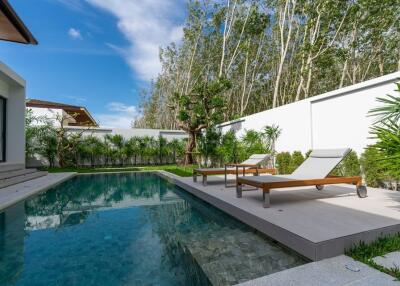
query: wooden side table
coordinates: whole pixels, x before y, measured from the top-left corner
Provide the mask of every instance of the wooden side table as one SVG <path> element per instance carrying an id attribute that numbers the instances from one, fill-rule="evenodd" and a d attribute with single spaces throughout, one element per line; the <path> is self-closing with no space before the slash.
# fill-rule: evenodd
<path id="1" fill-rule="evenodd" d="M 242 175 L 245 176 L 246 172 L 246 168 L 250 168 L 253 170 L 254 168 L 254 172 L 249 172 L 256 176 L 260 175 L 259 174 L 259 166 L 256 164 L 250 164 L 232 163 L 228 163 L 230 164 L 225 164 L 225 186 L 226 188 L 231 187 L 236 187 L 236 183 L 239 175 L 239 168 L 242 168 Z M 234 185 L 228 185 L 227 179 L 228 171 L 229 171 L 228 168 L 230 167 L 234 167 L 235 169 L 235 173 L 234 173 L 236 177 Z"/>

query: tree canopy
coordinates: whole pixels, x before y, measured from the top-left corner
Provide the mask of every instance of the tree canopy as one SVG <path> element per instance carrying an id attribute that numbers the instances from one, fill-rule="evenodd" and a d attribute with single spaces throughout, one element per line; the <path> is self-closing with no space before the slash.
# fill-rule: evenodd
<path id="1" fill-rule="evenodd" d="M 214 118 L 213 123 L 229 120 L 299 100 L 389 73 L 400 69 L 400 0 L 348 0 L 344 1 L 328 0 L 225 0 L 221 1 L 189 0 L 186 20 L 184 25 L 182 41 L 161 48 L 160 55 L 162 70 L 149 89 L 143 92 L 142 102 L 143 116 L 135 121 L 136 127 L 142 127 L 176 129 L 182 128 L 182 123 L 192 119 L 203 121 L 205 114 L 196 108 L 188 108 L 196 101 L 198 106 L 207 102 L 209 93 L 198 91 L 202 88 L 208 88 L 221 79 L 229 83 L 229 88 L 224 88 L 218 91 L 218 98 L 223 100 L 223 108 L 209 110 L 219 118 Z"/>

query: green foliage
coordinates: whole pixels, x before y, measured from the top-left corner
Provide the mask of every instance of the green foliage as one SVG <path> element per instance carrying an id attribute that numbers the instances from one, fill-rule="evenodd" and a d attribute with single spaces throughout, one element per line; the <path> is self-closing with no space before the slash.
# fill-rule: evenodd
<path id="1" fill-rule="evenodd" d="M 216 163 L 220 161 L 220 157 L 219 148 L 221 142 L 221 138 L 222 136 L 219 130 L 215 128 L 207 128 L 201 135 L 199 138 L 198 145 L 198 151 L 202 154 L 203 158 L 203 160 L 206 164 L 207 166 L 208 162 L 211 162 L 211 166 L 215 166 Z"/>
<path id="2" fill-rule="evenodd" d="M 290 173 L 291 173 L 296 169 L 303 163 L 305 159 L 301 152 L 299 151 L 294 151 L 291 156 L 290 169 Z"/>
<path id="3" fill-rule="evenodd" d="M 241 142 L 243 146 L 244 151 L 244 155 L 240 158 L 243 160 L 243 156 L 244 156 L 245 157 L 247 158 L 254 154 L 262 154 L 269 153 L 269 150 L 263 141 L 263 134 L 254 130 L 246 130 L 246 131 L 242 138 Z"/>
<path id="4" fill-rule="evenodd" d="M 290 152 L 281 152 L 276 155 L 276 164 L 279 174 L 290 174 L 295 170 L 303 163 L 305 159 L 303 155 L 300 151 L 294 151 L 291 155 Z"/>
<path id="5" fill-rule="evenodd" d="M 223 92 L 229 90 L 231 86 L 230 82 L 224 78 L 220 77 L 216 80 L 206 80 L 197 83 L 190 92 L 184 94 L 174 93 L 172 100 L 173 103 L 170 108 L 177 114 L 176 119 L 178 122 L 180 127 L 189 134 L 189 142 L 186 146 L 186 151 L 185 164 L 193 164 L 193 158 L 192 154 L 196 147 L 196 136 L 200 134 L 201 130 L 214 125 L 223 121 L 223 115 L 226 104 Z"/>
<path id="6" fill-rule="evenodd" d="M 288 152 L 281 152 L 276 155 L 276 164 L 278 171 L 279 174 L 291 174 L 292 162 L 291 154 Z"/>
<path id="7" fill-rule="evenodd" d="M 367 186 L 376 187 L 380 187 L 381 183 L 387 176 L 386 172 L 382 164 L 382 156 L 377 149 L 372 147 L 369 147 L 365 149 L 365 152 L 361 156 L 360 161 Z"/>
<path id="8" fill-rule="evenodd" d="M 26 158 L 30 158 L 37 154 L 41 155 L 48 160 L 50 166 L 54 166 L 57 153 L 57 137 L 56 130 L 53 126 L 52 122 L 48 118 L 44 117 L 35 117 L 29 108 L 26 113 L 25 122 L 26 147 L 25 149 L 26 155 L 25 153 Z"/>
<path id="9" fill-rule="evenodd" d="M 218 152 L 220 155 L 222 160 L 221 165 L 223 165 L 223 163 L 236 163 L 242 160 L 243 158 L 243 151 L 242 146 L 240 142 L 233 131 L 230 131 L 223 135 L 221 140 L 221 144 L 218 148 Z"/>
<path id="10" fill-rule="evenodd" d="M 62 153 L 63 167 L 69 167 L 90 166 L 93 168 L 97 166 L 126 166 L 151 163 L 155 164 L 176 163 L 182 160 L 186 143 L 185 140 L 176 140 L 168 141 L 161 136 L 156 139 L 152 137 L 133 137 L 126 140 L 120 135 L 112 135 L 108 134 L 101 139 L 91 135 L 87 136 L 73 133 L 60 135 L 62 133 L 61 128 L 55 128 L 50 120 L 43 118 L 34 118 L 28 110 L 26 121 L 26 136 L 27 138 L 26 157 L 29 158 L 35 155 L 39 155 L 44 157 L 48 160 L 50 167 L 55 167 L 57 158 L 60 162 L 59 154 Z"/>
<path id="11" fill-rule="evenodd" d="M 376 263 L 371 259 L 378 256 L 382 256 L 386 254 L 400 249 L 400 233 L 394 235 L 381 237 L 375 241 L 369 244 L 362 242 L 357 245 L 346 251 L 346 255 L 373 267 L 381 271 L 400 279 L 400 270 L 397 268 L 388 269 L 381 266 Z"/>
<path id="12" fill-rule="evenodd" d="M 360 166 L 360 162 L 358 158 L 357 154 L 355 151 L 351 151 L 344 159 L 342 163 L 341 163 L 344 177 L 345 176 L 360 176 L 361 172 Z"/>
<path id="13" fill-rule="evenodd" d="M 378 117 L 377 118 L 376 122 L 382 122 L 391 121 L 396 123 L 400 122 L 400 96 L 393 96 L 388 94 L 386 97 L 381 97 L 377 98 L 377 101 L 383 105 L 373 109 L 368 113 L 373 116 L 374 116 Z M 396 84 L 397 89 L 394 91 L 400 92 L 400 83 Z"/>
<path id="14" fill-rule="evenodd" d="M 143 117 L 135 121 L 136 127 L 164 128 L 179 127 L 178 121 L 199 123 L 203 121 L 196 118 L 207 118 L 213 121 L 222 119 L 226 121 L 296 101 L 393 72 L 398 70 L 400 28 L 398 16 L 400 12 L 398 1 L 363 0 L 359 1 L 316 0 L 309 1 L 285 1 L 188 1 L 183 37 L 178 42 L 161 49 L 160 56 L 162 70 L 144 96 L 143 109 Z M 218 104 L 224 100 L 224 108 L 217 107 L 214 116 L 210 116 L 193 101 Z M 229 81 L 229 89 L 221 89 L 219 84 L 210 84 L 221 77 Z M 209 90 L 217 95 L 214 101 L 209 99 Z"/>
<path id="15" fill-rule="evenodd" d="M 370 111 L 370 114 L 377 117 L 377 120 L 371 130 L 371 132 L 376 140 L 376 143 L 371 147 L 376 149 L 382 156 L 381 165 L 387 170 L 387 174 L 393 179 L 397 181 L 400 180 L 400 95 L 393 96 L 389 95 L 385 98 L 379 98 L 378 101 L 385 104 Z M 400 84 L 397 84 L 397 92 L 400 92 Z"/>
<path id="16" fill-rule="evenodd" d="M 357 154 L 355 151 L 351 151 L 343 160 L 331 173 L 331 175 L 346 176 L 360 176 L 361 174 L 361 169 L 360 162 L 358 158 Z"/>
<path id="17" fill-rule="evenodd" d="M 201 82 L 196 85 L 190 93 L 184 94 L 175 93 L 174 98 L 176 105 L 173 109 L 178 109 L 177 116 L 177 120 L 181 122 L 182 127 L 190 130 L 195 129 L 199 131 L 204 128 L 220 123 L 223 119 L 223 110 L 225 107 L 225 101 L 222 93 L 230 88 L 231 86 L 230 82 L 222 77 L 217 80 Z M 204 127 L 200 128 L 199 127 L 204 125 Z"/>

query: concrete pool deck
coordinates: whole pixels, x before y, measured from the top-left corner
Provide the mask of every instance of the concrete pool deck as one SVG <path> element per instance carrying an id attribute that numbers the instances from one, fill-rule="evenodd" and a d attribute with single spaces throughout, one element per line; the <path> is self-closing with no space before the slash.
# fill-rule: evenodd
<path id="1" fill-rule="evenodd" d="M 328 286 L 374 286 L 378 285 L 383 286 L 391 286 L 400 285 L 399 281 L 395 278 L 387 274 L 381 272 L 351 258 L 344 255 L 334 257 L 296 267 L 278 272 L 236 285 L 237 286 L 317 286 L 321 285 Z"/>
<path id="2" fill-rule="evenodd" d="M 318 191 L 312 187 L 271 190 L 271 207 L 267 209 L 262 207 L 262 191 L 243 192 L 243 198 L 236 198 L 235 188 L 225 188 L 221 177 L 209 177 L 209 185 L 205 187 L 200 183 L 194 183 L 191 177 L 183 178 L 160 170 L 159 174 L 196 196 L 220 209 L 308 258 L 314 261 L 341 255 L 344 251 L 360 241 L 370 242 L 380 236 L 400 232 L 400 193 L 387 190 L 368 188 L 368 198 L 360 199 L 356 194 L 354 186 L 346 185 L 338 185 L 326 186 L 323 191 Z"/>
<path id="3" fill-rule="evenodd" d="M 67 173 L 50 173 L 45 176 L 35 179 L 27 181 L 10 186 L 0 189 L 0 211 L 23 200 L 35 195 L 59 184 L 67 180 L 76 175 L 76 173 L 71 172 Z"/>

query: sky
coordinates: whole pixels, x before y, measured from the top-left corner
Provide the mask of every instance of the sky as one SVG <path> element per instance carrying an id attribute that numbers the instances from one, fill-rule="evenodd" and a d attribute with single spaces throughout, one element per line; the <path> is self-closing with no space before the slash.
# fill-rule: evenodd
<path id="1" fill-rule="evenodd" d="M 36 0 L 32 1 L 20 0 L 8 0 L 38 41 L 39 46 L 25 45 L 0 41 L 0 60 L 11 68 L 27 81 L 27 98 L 31 98 L 85 106 L 102 126 L 109 127 L 126 128 L 130 127 L 133 119 L 140 114 L 139 103 L 139 92 L 149 87 L 151 80 L 155 78 L 160 71 L 159 48 L 181 39 L 186 6 L 184 0 Z"/>

